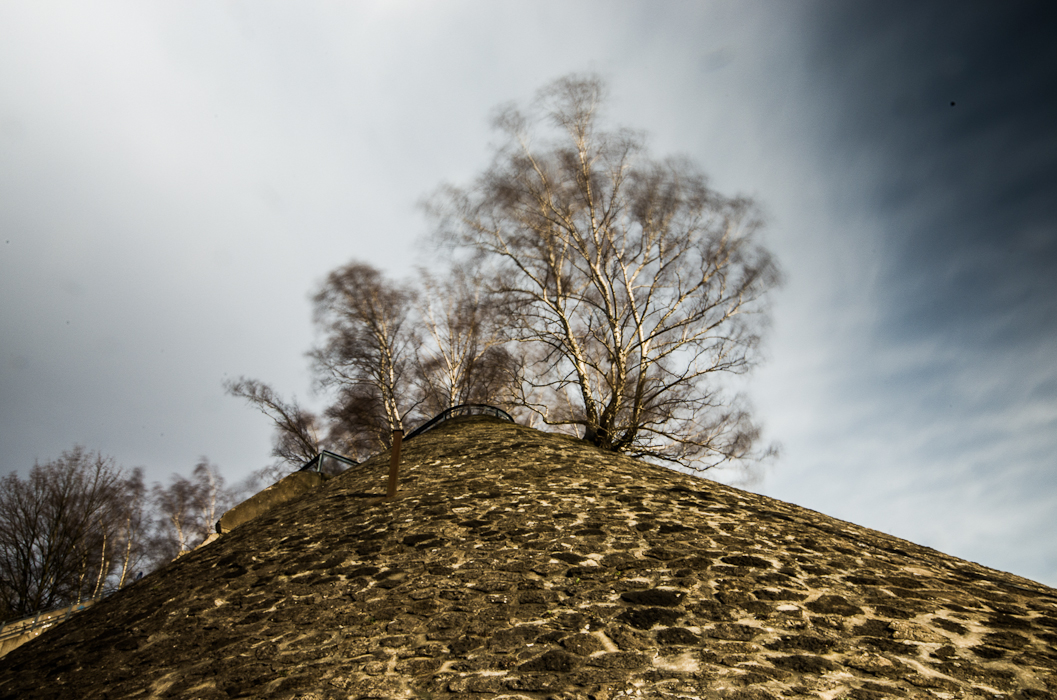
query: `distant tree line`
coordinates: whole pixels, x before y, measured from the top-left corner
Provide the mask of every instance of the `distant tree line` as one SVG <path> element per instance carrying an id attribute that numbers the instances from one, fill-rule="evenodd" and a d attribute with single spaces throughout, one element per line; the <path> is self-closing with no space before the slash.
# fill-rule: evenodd
<path id="1" fill-rule="evenodd" d="M 145 485 L 142 468 L 126 469 L 97 452 L 76 447 L 48 463 L 36 463 L 24 478 L 13 472 L 0 480 L 0 621 L 94 598 L 130 582 L 138 575 L 157 568 L 200 544 L 214 529 L 218 518 L 239 499 L 239 494 L 227 487 L 216 466 L 203 457 L 188 477 L 173 474 L 168 484 Z"/>
<path id="2" fill-rule="evenodd" d="M 752 463 L 773 453 L 740 397 L 725 390 L 723 379 L 752 369 L 766 322 L 766 296 L 779 282 L 778 266 L 757 238 L 762 218 L 751 199 L 726 196 L 710 188 L 705 176 L 686 158 L 654 159 L 638 133 L 603 125 L 604 85 L 596 78 L 571 76 L 547 86 L 528 110 L 508 107 L 494 121 L 502 139 L 488 168 L 468 187 L 442 186 L 425 205 L 435 225 L 434 244 L 452 266 L 443 276 L 422 272 L 416 281 L 395 281 L 364 262 L 353 261 L 331 272 L 314 295 L 315 321 L 322 340 L 310 353 L 316 388 L 328 396 L 328 406 L 317 416 L 257 380 L 242 378 L 226 385 L 230 394 L 244 398 L 274 420 L 276 475 L 327 448 L 360 458 L 388 447 L 392 435 L 459 403 L 491 403 L 533 423 L 574 433 L 599 448 L 703 470 L 729 462 Z"/>

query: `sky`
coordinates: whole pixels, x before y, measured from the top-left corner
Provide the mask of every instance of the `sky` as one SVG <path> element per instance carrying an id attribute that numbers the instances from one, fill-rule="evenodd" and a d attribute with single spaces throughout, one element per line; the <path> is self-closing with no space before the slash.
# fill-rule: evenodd
<path id="1" fill-rule="evenodd" d="M 399 278 L 430 262 L 421 201 L 443 183 L 466 184 L 487 165 L 495 141 L 488 119 L 499 104 L 529 101 L 540 87 L 569 73 L 596 73 L 609 83 L 609 121 L 644 131 L 654 155 L 688 155 L 721 193 L 753 196 L 767 216 L 763 239 L 782 267 L 786 283 L 774 293 L 764 363 L 741 387 L 782 456 L 757 471 L 753 490 L 1057 587 L 1057 39 L 1057 6 L 1039 2 L 490 2 L 47 2 L 0 1 L 0 473 L 24 472 L 79 444 L 145 470 L 152 481 L 189 471 L 204 454 L 233 482 L 270 462 L 269 421 L 223 391 L 222 382 L 245 374 L 316 407 L 306 353 L 315 342 L 310 297 L 329 271 L 356 258 Z"/>

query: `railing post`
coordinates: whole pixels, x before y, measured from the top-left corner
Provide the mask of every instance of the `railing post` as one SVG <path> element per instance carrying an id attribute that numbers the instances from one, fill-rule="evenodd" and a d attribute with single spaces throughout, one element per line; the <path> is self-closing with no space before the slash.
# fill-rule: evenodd
<path id="1" fill-rule="evenodd" d="M 400 457 L 400 451 L 403 434 L 402 429 L 397 429 L 393 431 L 390 469 L 387 494 L 387 498 L 391 498 L 395 497 L 397 487 Z"/>

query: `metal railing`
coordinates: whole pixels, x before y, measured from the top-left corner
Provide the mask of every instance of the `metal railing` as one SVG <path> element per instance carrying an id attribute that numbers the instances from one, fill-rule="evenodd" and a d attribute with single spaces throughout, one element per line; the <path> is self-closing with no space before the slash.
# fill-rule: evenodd
<path id="1" fill-rule="evenodd" d="M 99 596 L 63 606 L 41 610 L 21 618 L 0 622 L 0 642 L 25 635 L 37 629 L 42 630 L 67 620 L 74 614 L 87 608 L 116 591 L 118 586 L 104 588 Z"/>
<path id="2" fill-rule="evenodd" d="M 516 422 L 507 412 L 493 406 L 482 404 L 463 404 L 447 409 L 414 430 L 403 439 L 408 440 L 429 430 L 447 420 L 458 417 L 478 415 L 487 415 L 510 422 Z"/>
<path id="3" fill-rule="evenodd" d="M 345 465 L 343 470 L 358 464 L 355 460 L 326 450 L 322 450 L 313 458 L 304 464 L 298 471 L 308 471 L 323 472 L 324 461 L 328 459 Z"/>
<path id="4" fill-rule="evenodd" d="M 402 442 L 417 436 L 448 420 L 459 417 L 483 415 L 514 423 L 512 416 L 503 410 L 486 404 L 462 404 L 448 409 L 418 427 L 405 437 L 400 430 L 394 430 L 392 447 L 388 450 L 391 455 L 390 471 L 386 498 L 392 499 L 395 494 L 398 482 L 400 446 Z M 301 467 L 298 471 L 308 471 L 323 472 L 324 461 L 328 459 L 341 463 L 347 468 L 356 466 L 360 463 L 352 459 L 329 451 L 323 450 Z M 372 455 L 369 459 L 378 455 Z"/>

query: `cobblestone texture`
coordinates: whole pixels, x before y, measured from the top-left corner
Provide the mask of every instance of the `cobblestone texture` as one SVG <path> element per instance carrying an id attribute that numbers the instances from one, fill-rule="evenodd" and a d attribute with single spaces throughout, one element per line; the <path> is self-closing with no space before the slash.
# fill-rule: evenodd
<path id="1" fill-rule="evenodd" d="M 485 418 L 457 419 L 405 443 L 400 498 L 383 501 L 389 457 L 382 455 L 168 565 L 0 660 L 0 698 L 283 698 L 307 700 L 377 698 L 590 698 L 873 699 L 888 698 L 1057 698 L 1057 590 L 778 501 L 596 450 L 575 440 Z"/>

